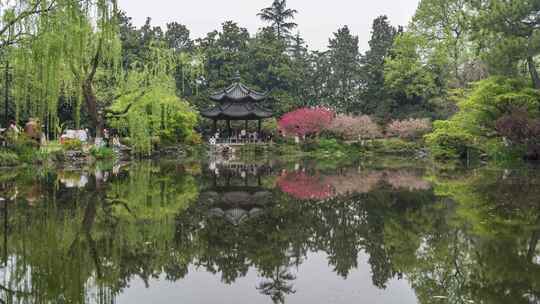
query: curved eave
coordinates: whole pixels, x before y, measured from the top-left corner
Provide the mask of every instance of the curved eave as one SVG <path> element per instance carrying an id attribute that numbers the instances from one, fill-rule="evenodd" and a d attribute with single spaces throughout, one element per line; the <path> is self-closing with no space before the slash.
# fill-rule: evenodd
<path id="1" fill-rule="evenodd" d="M 254 120 L 265 119 L 273 117 L 273 113 L 268 110 L 252 104 L 242 104 L 230 103 L 223 106 L 218 106 L 212 109 L 205 111 L 201 111 L 201 116 L 211 119 L 222 120 Z"/>
<path id="2" fill-rule="evenodd" d="M 249 88 L 241 83 L 235 83 L 224 90 L 210 95 L 209 98 L 214 101 L 221 102 L 232 101 L 236 102 L 247 101 L 253 101 L 257 102 L 262 101 L 266 99 L 268 94 L 262 92 L 258 92 Z"/>
<path id="3" fill-rule="evenodd" d="M 226 115 L 222 113 L 221 113 L 217 115 L 213 115 L 209 114 L 201 113 L 201 117 L 202 116 L 209 119 L 218 120 L 252 120 L 267 119 L 273 117 L 273 114 L 261 115 L 254 114 L 246 115 Z"/>
<path id="4" fill-rule="evenodd" d="M 260 102 L 265 101 L 267 97 L 265 96 L 257 97 L 251 96 L 247 96 L 239 98 L 231 98 L 230 96 L 224 95 L 222 96 L 214 95 L 209 97 L 211 101 L 223 103 L 228 102 L 234 102 L 238 103 L 247 102 Z"/>

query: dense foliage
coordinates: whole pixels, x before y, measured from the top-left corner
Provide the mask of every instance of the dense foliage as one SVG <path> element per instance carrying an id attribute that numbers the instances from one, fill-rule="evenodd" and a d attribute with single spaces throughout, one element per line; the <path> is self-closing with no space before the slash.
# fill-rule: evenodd
<path id="1" fill-rule="evenodd" d="M 345 140 L 352 140 L 371 139 L 375 138 L 382 137 L 382 131 L 379 125 L 370 117 L 366 115 L 361 116 L 343 115 L 339 115 L 333 120 L 329 130 L 330 132 Z"/>
<path id="2" fill-rule="evenodd" d="M 500 146 L 500 139 L 480 148 L 477 144 L 494 138 L 492 132 L 508 138 L 494 127 L 496 120 L 511 113 L 512 109 L 498 109 L 498 114 L 483 106 L 509 100 L 522 110 L 526 108 L 531 119 L 536 119 L 536 110 L 526 105 L 533 94 L 530 90 L 540 88 L 538 65 L 540 34 L 539 7 L 535 1 L 482 0 L 478 1 L 448 0 L 422 0 L 411 22 L 405 27 L 392 25 L 386 15 L 374 19 L 368 51 L 359 50 L 359 38 L 346 26 L 337 29 L 329 39 L 327 50 L 310 50 L 299 32 L 295 34 L 297 10 L 289 7 L 286 0 L 275 0 L 256 15 L 267 25 L 252 33 L 234 21 L 227 21 L 219 28 L 198 39 L 191 37 L 189 26 L 172 21 L 163 28 L 152 25 L 150 17 L 140 28 L 134 27 L 129 17 L 118 8 L 115 0 L 84 1 L 66 0 L 19 1 L 1 2 L 0 47 L 5 70 L 1 84 L 5 97 L 3 105 L 4 125 L 12 118 L 23 124 L 32 117 L 40 118 L 48 135 L 54 138 L 66 128 L 88 127 L 93 135 L 100 136 L 104 128 L 111 128 L 130 138 L 139 152 L 146 153 L 151 150 L 153 140 L 174 143 L 189 141 L 197 125 L 195 110 L 208 106 L 208 94 L 229 84 L 231 77 L 239 70 L 244 82 L 254 88 L 271 92 L 271 107 L 278 116 L 301 108 L 324 107 L 343 115 L 370 115 L 378 124 L 413 119 L 450 119 L 448 123 L 435 123 L 439 126 L 430 138 L 433 148 L 445 146 L 436 138 L 454 136 L 451 130 L 467 133 L 474 143 L 481 151 Z M 505 84 L 493 79 L 507 79 Z M 513 138 L 521 146 L 524 141 Z M 489 85 L 493 93 L 486 93 Z"/>
<path id="3" fill-rule="evenodd" d="M 334 113 L 327 109 L 318 107 L 316 108 L 302 108 L 285 114 L 278 122 L 278 126 L 281 132 L 286 136 L 294 136 L 303 137 L 311 135 L 317 135 L 330 127 L 334 117 Z"/>
<path id="4" fill-rule="evenodd" d="M 144 283 L 153 291 L 161 277 L 175 285 L 195 282 L 202 271 L 214 275 L 216 284 L 230 284 L 241 281 L 252 271 L 261 276 L 256 289 L 278 303 L 284 303 L 297 290 L 298 296 L 311 295 L 310 290 L 299 288 L 307 273 L 297 272 L 298 268 L 315 266 L 324 271 L 323 282 L 332 277 L 356 279 L 360 270 L 378 289 L 384 289 L 397 279 L 407 280 L 421 304 L 434 304 L 434 294 L 461 303 L 489 301 L 493 303 L 527 303 L 540 296 L 536 288 L 540 275 L 537 261 L 539 236 L 538 221 L 539 175 L 533 170 L 495 170 L 488 168 L 465 172 L 437 172 L 427 168 L 406 169 L 411 166 L 402 162 L 400 169 L 375 169 L 370 167 L 329 169 L 323 172 L 313 167 L 283 170 L 277 166 L 273 176 L 262 176 L 262 184 L 271 193 L 264 204 L 257 206 L 259 216 L 248 217 L 236 225 L 230 222 L 230 209 L 218 202 L 224 187 L 212 188 L 214 176 L 201 174 L 197 165 L 139 163 L 116 171 L 96 170 L 95 174 L 73 171 L 4 171 L 1 177 L 1 197 L 14 197 L 3 210 L 1 230 L 7 245 L 1 255 L 7 262 L 3 268 L 5 275 L 0 296 L 8 302 L 63 301 L 83 303 L 112 303 L 123 293 Z M 312 253 L 323 253 L 322 263 L 310 264 Z M 244 184 L 243 178 L 231 177 L 231 186 Z M 223 186 L 228 178 L 222 175 L 217 181 Z M 229 216 L 215 212 L 223 207 Z"/>
<path id="5" fill-rule="evenodd" d="M 399 137 L 403 139 L 416 139 L 422 136 L 431 131 L 432 128 L 430 119 L 408 119 L 406 120 L 395 120 L 390 123 L 386 128 L 386 132 L 388 136 Z"/>
<path id="6" fill-rule="evenodd" d="M 513 151 L 520 149 L 522 144 L 529 145 L 525 142 L 528 134 L 509 134 L 508 127 L 513 121 L 509 116 L 517 109 L 523 109 L 531 119 L 539 117 L 540 105 L 540 92 L 532 88 L 523 80 L 498 77 L 492 77 L 478 83 L 466 99 L 459 102 L 459 112 L 448 121 L 435 123 L 435 131 L 427 136 L 427 141 L 435 153 L 435 157 L 448 158 L 464 157 L 469 148 L 478 149 L 489 154 L 500 153 L 504 148 L 506 138 L 514 141 L 504 150 Z M 516 136 L 525 136 L 517 140 Z"/>

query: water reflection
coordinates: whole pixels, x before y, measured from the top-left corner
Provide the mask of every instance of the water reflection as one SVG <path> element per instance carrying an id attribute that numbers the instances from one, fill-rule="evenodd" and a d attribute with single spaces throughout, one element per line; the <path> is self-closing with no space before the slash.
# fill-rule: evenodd
<path id="1" fill-rule="evenodd" d="M 383 290 L 396 279 L 408 282 L 419 303 L 538 303 L 540 298 L 540 202 L 540 173 L 536 169 L 510 170 L 477 169 L 454 172 L 440 172 L 421 167 L 370 168 L 360 165 L 353 168 L 318 168 L 308 162 L 246 164 L 232 160 L 209 163 L 134 163 L 115 167 L 65 171 L 59 170 L 27 170 L 0 173 L 1 236 L 0 299 L 7 303 L 115 303 L 119 296 L 130 291 L 130 285 L 138 280 L 151 290 L 160 279 L 172 282 L 190 281 L 196 272 L 202 271 L 220 278 L 222 284 L 232 284 L 254 272 L 258 278 L 245 293 L 255 291 L 273 303 L 302 302 L 309 290 L 297 290 L 298 281 L 302 279 L 300 269 L 315 254 L 325 254 L 328 266 L 318 265 L 321 274 L 326 266 L 337 276 L 349 280 L 356 271 L 368 266 L 372 282 L 358 281 L 358 285 L 369 284 Z M 339 295 L 346 303 L 358 297 L 352 289 L 349 294 Z"/>

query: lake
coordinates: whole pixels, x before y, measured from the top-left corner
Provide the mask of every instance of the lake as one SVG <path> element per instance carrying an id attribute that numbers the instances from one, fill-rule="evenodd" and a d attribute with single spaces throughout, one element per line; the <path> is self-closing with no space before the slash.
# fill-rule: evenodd
<path id="1" fill-rule="evenodd" d="M 81 169 L 56 169 L 34 168 L 0 171 L 0 268 L 0 303 L 236 303 L 400 303 L 540 303 L 540 169 L 530 166 L 500 169 L 491 167 L 468 168 L 462 167 L 439 168 L 411 160 L 388 159 L 340 164 L 307 160 L 282 160 L 267 159 L 258 161 L 227 160 L 139 162 L 111 165 L 103 164 Z"/>

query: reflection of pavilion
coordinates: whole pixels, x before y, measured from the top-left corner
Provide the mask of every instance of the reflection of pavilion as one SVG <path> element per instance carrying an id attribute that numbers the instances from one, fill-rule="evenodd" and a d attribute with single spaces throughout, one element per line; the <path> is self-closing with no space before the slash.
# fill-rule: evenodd
<path id="1" fill-rule="evenodd" d="M 213 182 L 211 188 L 203 191 L 200 197 L 201 202 L 209 205 L 210 209 L 208 214 L 213 217 L 219 217 L 223 218 L 228 222 L 236 226 L 241 224 L 246 221 L 257 217 L 264 213 L 267 206 L 272 203 L 272 193 L 269 189 L 265 189 L 262 184 L 262 177 L 269 175 L 272 171 L 271 165 L 263 165 L 240 163 L 237 162 L 233 163 L 226 163 L 212 163 L 209 167 Z"/>
<path id="2" fill-rule="evenodd" d="M 209 210 L 209 215 L 223 218 L 232 224 L 237 226 L 250 219 L 255 218 L 264 213 L 264 209 L 271 200 L 272 195 L 271 192 L 256 188 L 246 187 L 247 188 L 215 189 L 216 191 L 204 192 L 202 198 L 211 203 L 213 208 Z"/>

